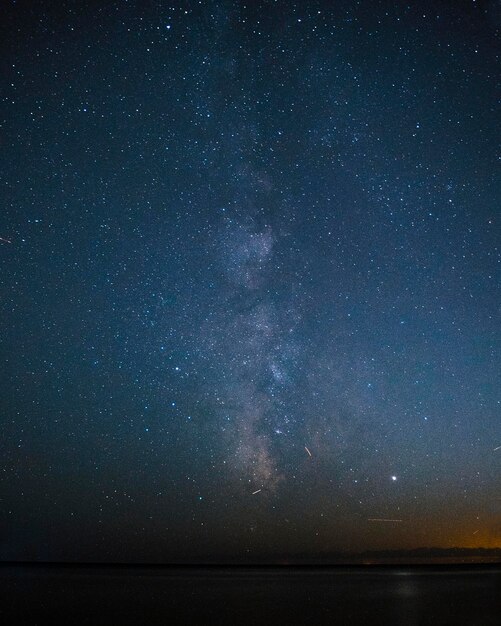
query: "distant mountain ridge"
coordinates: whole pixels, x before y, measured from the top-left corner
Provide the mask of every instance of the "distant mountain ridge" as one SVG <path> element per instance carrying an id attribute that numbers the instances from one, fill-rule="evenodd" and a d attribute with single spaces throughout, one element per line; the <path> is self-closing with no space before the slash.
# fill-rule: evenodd
<path id="1" fill-rule="evenodd" d="M 446 563 L 479 562 L 501 563 L 501 548 L 472 548 L 454 547 L 450 548 L 432 547 L 421 547 L 407 550 L 370 550 L 359 552 L 335 552 L 318 556 L 313 558 L 309 555 L 296 555 L 277 559 L 277 562 L 285 562 L 293 564 L 299 563 L 324 564 L 354 564 L 403 563 L 407 562 L 436 563 L 442 562 Z"/>

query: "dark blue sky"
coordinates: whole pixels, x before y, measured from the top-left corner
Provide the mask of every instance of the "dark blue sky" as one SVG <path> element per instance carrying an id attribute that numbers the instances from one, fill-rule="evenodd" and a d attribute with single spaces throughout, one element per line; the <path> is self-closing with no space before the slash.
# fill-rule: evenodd
<path id="1" fill-rule="evenodd" d="M 499 32 L 501 13 L 498 2 L 246 2 L 203 1 L 197 2 L 8 2 L 1 28 L 0 180 L 3 210 L 0 225 L 1 388 L 0 485 L 0 558 L 161 560 L 271 557 L 278 553 L 316 558 L 335 550 L 501 545 L 501 443 L 499 335 Z"/>

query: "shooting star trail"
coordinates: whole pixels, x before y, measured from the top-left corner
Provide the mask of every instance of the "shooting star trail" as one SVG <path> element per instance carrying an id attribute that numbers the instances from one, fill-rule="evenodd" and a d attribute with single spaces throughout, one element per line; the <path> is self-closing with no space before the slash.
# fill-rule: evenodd
<path id="1" fill-rule="evenodd" d="M 312 455 L 309 449 L 307 448 L 309 447 L 304 446 L 305 449 L 309 456 L 312 457 Z"/>
<path id="2" fill-rule="evenodd" d="M 253 492 L 252 491 L 252 495 L 255 495 L 262 491 L 262 489 L 259 489 Z"/>
<path id="3" fill-rule="evenodd" d="M 493 451 L 496 451 L 501 449 L 501 445 L 499 446 L 497 446 L 496 449 L 495 447 Z"/>
<path id="4" fill-rule="evenodd" d="M 373 522 L 381 522 L 400 523 L 404 521 L 401 519 L 394 519 L 376 518 L 368 518 L 368 520 L 366 521 Z"/>
<path id="5" fill-rule="evenodd" d="M 473 535 L 477 534 L 479 531 L 479 529 L 477 529 L 477 530 L 473 532 Z"/>
<path id="6" fill-rule="evenodd" d="M 0 237 L 0 241 L 4 242 L 5 243 L 12 244 L 12 241 L 3 237 Z"/>

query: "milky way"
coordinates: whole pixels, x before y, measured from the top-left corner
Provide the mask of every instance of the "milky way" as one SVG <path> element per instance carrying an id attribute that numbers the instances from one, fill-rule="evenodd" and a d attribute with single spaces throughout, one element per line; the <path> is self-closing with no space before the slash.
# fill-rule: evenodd
<path id="1" fill-rule="evenodd" d="M 232 463 L 250 475 L 255 485 L 272 489 L 283 477 L 277 464 L 274 436 L 289 434 L 292 415 L 288 414 L 287 391 L 292 383 L 293 371 L 300 356 L 299 344 L 294 333 L 298 320 L 292 295 L 280 302 L 274 296 L 269 274 L 281 270 L 273 266 L 275 238 L 271 227 L 258 228 L 252 217 L 244 221 L 226 216 L 222 223 L 219 247 L 221 266 L 220 284 L 216 287 L 220 292 L 211 315 L 202 327 L 201 340 L 203 354 L 209 361 L 214 376 L 209 379 L 220 395 L 217 413 L 222 422 L 222 430 L 229 441 Z"/>

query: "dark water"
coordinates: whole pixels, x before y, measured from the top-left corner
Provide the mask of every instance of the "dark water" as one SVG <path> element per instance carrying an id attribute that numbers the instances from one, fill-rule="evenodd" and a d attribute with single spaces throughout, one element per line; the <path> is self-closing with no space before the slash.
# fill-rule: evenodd
<path id="1" fill-rule="evenodd" d="M 145 568 L 8 566 L 0 566 L 0 624 L 166 624 L 236 625 L 258 624 L 406 625 L 439 625 L 499 626 L 501 622 L 501 568 L 490 566 L 483 568 L 402 568 L 331 569 L 271 568 L 169 569 Z"/>

